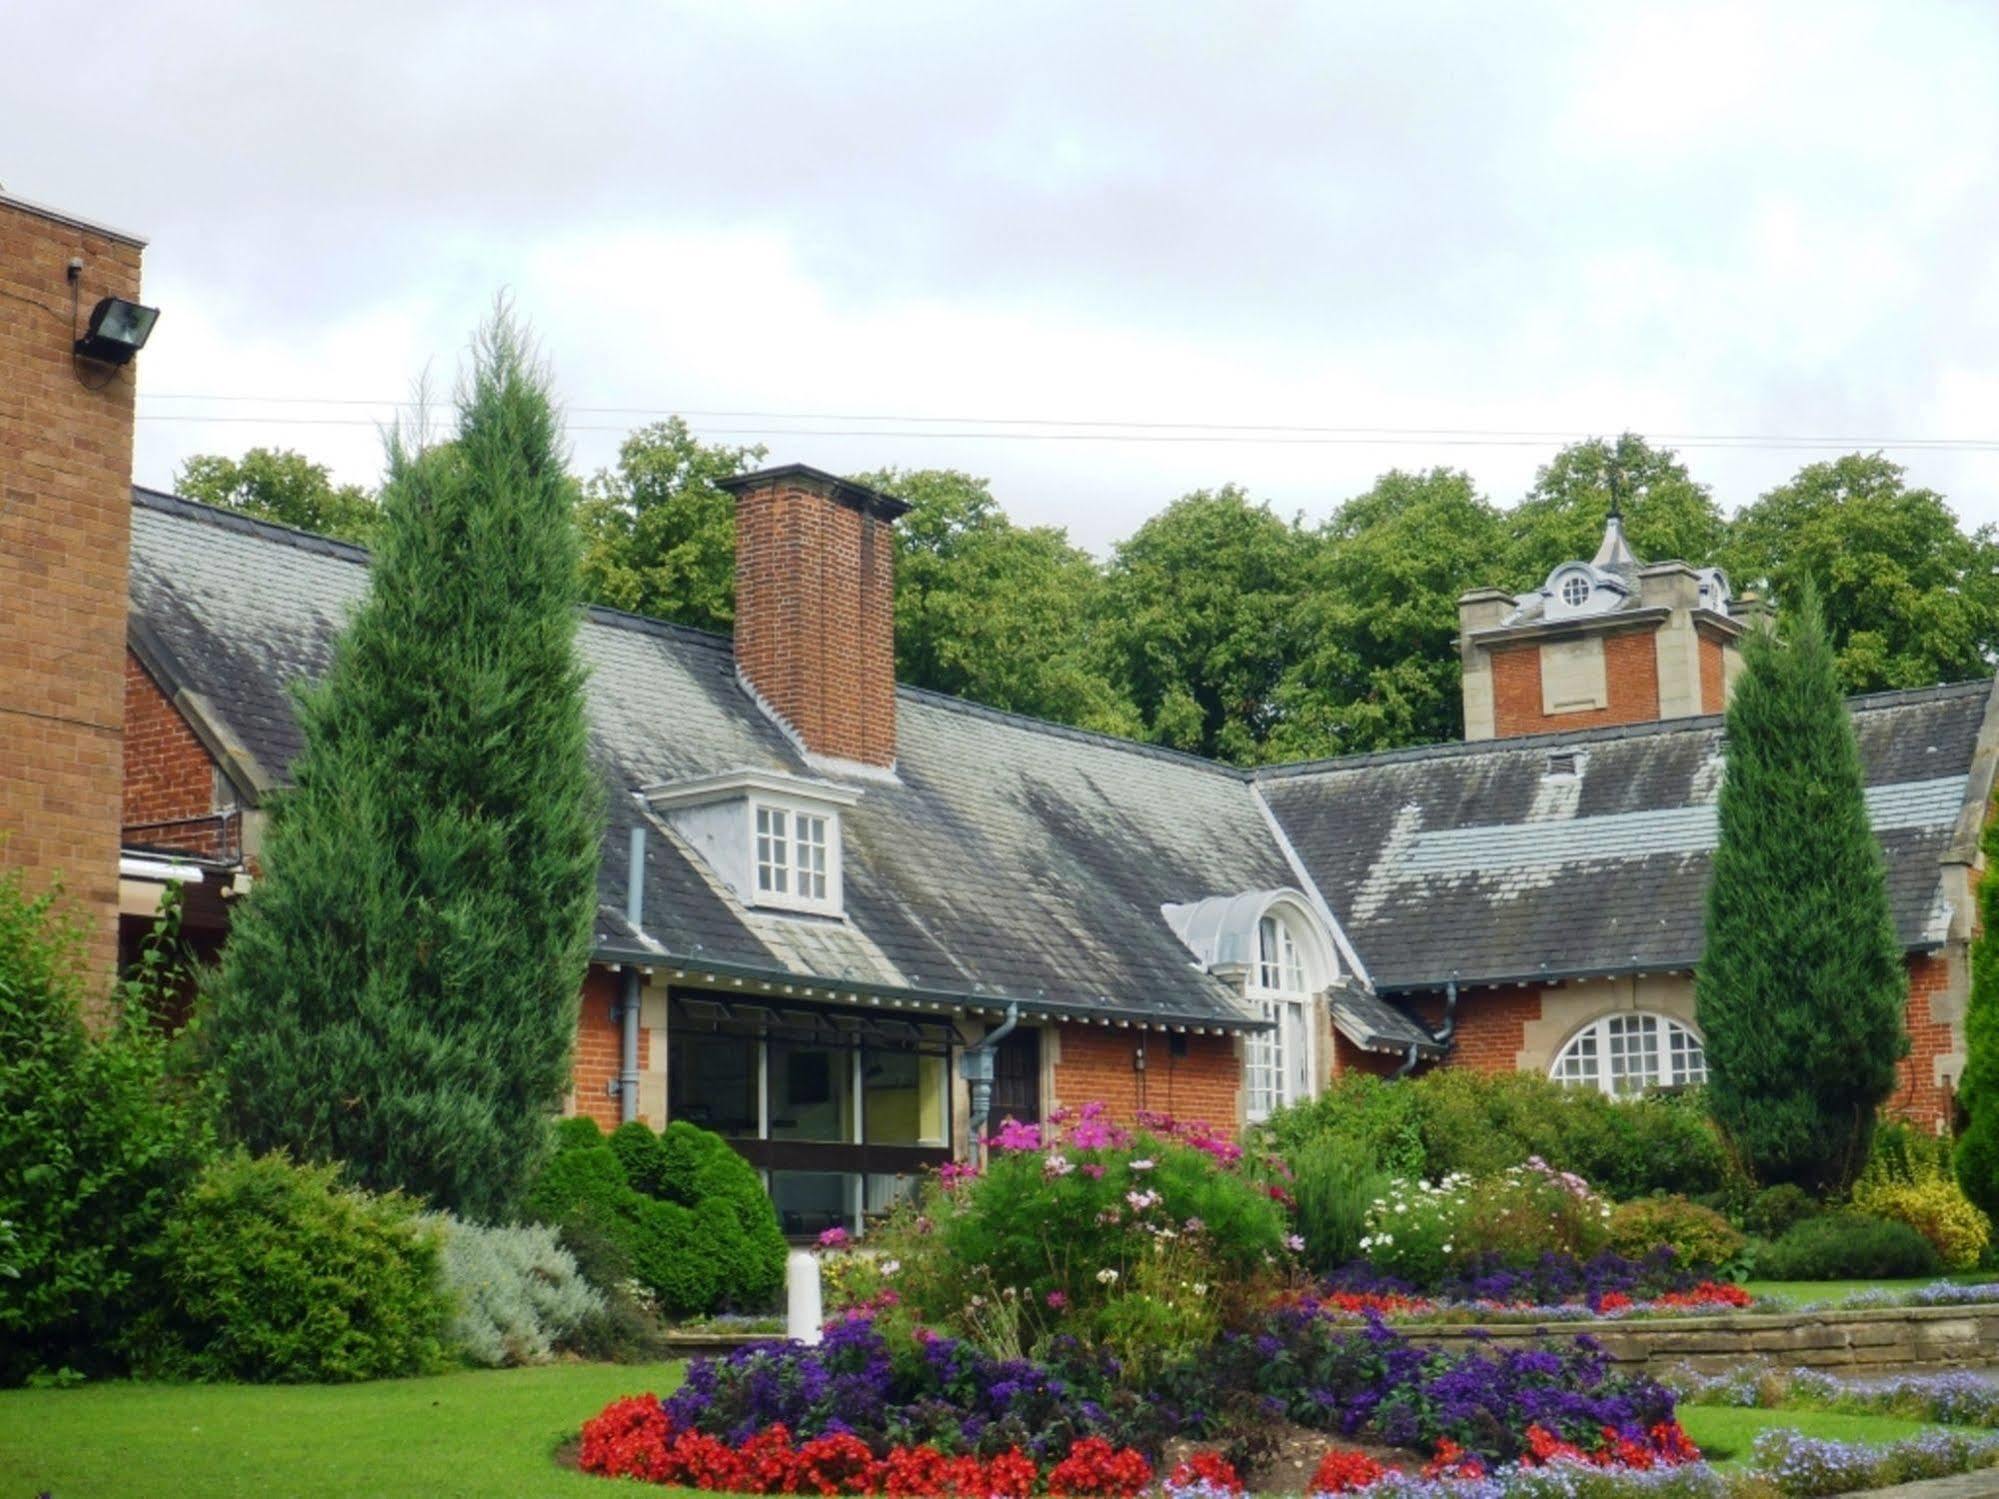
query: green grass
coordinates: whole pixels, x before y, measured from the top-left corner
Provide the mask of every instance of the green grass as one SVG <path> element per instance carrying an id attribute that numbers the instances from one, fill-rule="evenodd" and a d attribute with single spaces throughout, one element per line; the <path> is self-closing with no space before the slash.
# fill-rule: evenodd
<path id="1" fill-rule="evenodd" d="M 1746 1291 L 1759 1298 L 1773 1297 L 1794 1305 L 1806 1302 L 1837 1300 L 1854 1293 L 1873 1289 L 1910 1290 L 1936 1283 L 1940 1279 L 1959 1284 L 1985 1284 L 1999 1278 L 1991 1272 L 1909 1279 L 1814 1282 L 1752 1281 L 1744 1283 Z"/>
<path id="2" fill-rule="evenodd" d="M 1750 1459 L 1755 1438 L 1764 1430 L 1775 1428 L 1795 1430 L 1808 1436 L 1852 1442 L 1885 1443 L 1900 1440 L 1932 1428 L 1926 1423 L 1887 1416 L 1841 1414 L 1801 1410 L 1772 1410 L 1684 1404 L 1678 1410 L 1684 1429 L 1709 1460 L 1722 1464 L 1743 1465 Z"/>
<path id="3" fill-rule="evenodd" d="M 218 1499 L 282 1494 L 303 1499 L 347 1499 L 351 1496 L 568 1496 L 617 1494 L 605 1481 L 555 1467 L 553 1451 L 608 1401 L 623 1394 L 669 1391 L 681 1377 L 678 1363 L 648 1366 L 574 1364 L 337 1386 L 182 1386 L 115 1382 L 64 1390 L 0 1390 L 0 1499 L 24 1499 L 47 1489 L 58 1499 L 156 1494 Z"/>
<path id="4" fill-rule="evenodd" d="M 336 1386 L 182 1386 L 112 1382 L 70 1390 L 0 1391 L 0 1499 L 49 1491 L 58 1499 L 164 1493 L 222 1499 L 279 1494 L 305 1499 L 412 1495 L 426 1498 L 615 1495 L 626 1490 L 555 1466 L 553 1451 L 612 1397 L 649 1390 L 663 1393 L 679 1381 L 679 1364 L 648 1366 L 565 1365 L 523 1370 L 464 1372 L 431 1378 Z M 1922 1432 L 1923 1423 L 1886 1417 L 1689 1405 L 1681 1408 L 1683 1423 L 1696 1444 L 1715 1461 L 1744 1463 L 1760 1430 L 1779 1426 L 1852 1441 L 1887 1442 Z"/>

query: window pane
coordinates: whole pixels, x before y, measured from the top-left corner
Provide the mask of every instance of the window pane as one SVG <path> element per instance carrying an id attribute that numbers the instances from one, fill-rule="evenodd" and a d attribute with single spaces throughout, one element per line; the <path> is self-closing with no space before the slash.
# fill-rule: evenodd
<path id="1" fill-rule="evenodd" d="M 1684 1026 L 1670 1020 L 1667 1024 L 1668 1064 L 1668 1078 L 1674 1086 L 1700 1085 L 1706 1081 L 1707 1073 L 1703 1044 Z"/>
<path id="2" fill-rule="evenodd" d="M 1557 1059 L 1553 1072 L 1554 1079 L 1566 1086 L 1600 1087 L 1597 1028 L 1593 1026 L 1572 1040 Z"/>
<path id="3" fill-rule="evenodd" d="M 856 1183 L 854 1174 L 835 1172 L 772 1171 L 769 1189 L 782 1231 L 789 1237 L 812 1237 L 831 1227 L 856 1228 L 851 1211 Z"/>
<path id="4" fill-rule="evenodd" d="M 863 1054 L 864 1122 L 867 1142 L 882 1144 L 940 1146 L 947 1144 L 946 1124 L 947 1072 L 945 1057 L 870 1048 Z"/>
<path id="5" fill-rule="evenodd" d="M 853 1142 L 853 1053 L 847 1050 L 773 1040 L 769 1045 L 770 1139 Z"/>
<path id="6" fill-rule="evenodd" d="M 668 1045 L 668 1115 L 729 1136 L 754 1138 L 757 1134 L 756 1041 L 748 1036 L 687 1033 L 676 1030 Z"/>
<path id="7" fill-rule="evenodd" d="M 1265 916 L 1259 922 L 1259 986 L 1268 990 L 1279 989 L 1279 930 L 1277 920 L 1271 916 Z"/>
<path id="8" fill-rule="evenodd" d="M 1658 1050 L 1658 1018 L 1650 1015 L 1612 1017 L 1605 1023 L 1611 1091 L 1621 1094 L 1635 1093 L 1660 1082 L 1660 1062 Z"/>

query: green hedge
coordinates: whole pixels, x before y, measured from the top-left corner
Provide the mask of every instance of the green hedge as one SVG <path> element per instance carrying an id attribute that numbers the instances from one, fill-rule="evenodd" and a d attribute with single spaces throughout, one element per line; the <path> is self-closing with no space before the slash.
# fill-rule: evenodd
<path id="1" fill-rule="evenodd" d="M 1942 1264 L 1933 1245 L 1910 1225 L 1852 1213 L 1835 1213 L 1804 1219 L 1755 1254 L 1754 1273 L 1759 1279 L 1798 1281 L 1909 1278 L 1941 1274 Z"/>
<path id="2" fill-rule="evenodd" d="M 611 1241 L 669 1317 L 693 1316 L 727 1308 L 762 1309 L 773 1303 L 783 1284 L 787 1247 L 768 1196 L 753 1168 L 717 1135 L 677 1120 L 661 1135 L 638 1121 L 622 1125 L 607 1138 L 589 1121 L 569 1120 L 557 1129 L 557 1149 L 530 1193 L 530 1209 L 545 1222 L 582 1224 Z"/>
<path id="3" fill-rule="evenodd" d="M 1730 1179 L 1729 1161 L 1696 1093 L 1614 1100 L 1594 1090 L 1566 1088 L 1534 1073 L 1483 1073 L 1461 1068 L 1442 1068 L 1410 1081 L 1390 1082 L 1362 1074 L 1347 1074 L 1319 1097 L 1279 1112 L 1266 1127 L 1270 1141 L 1290 1160 L 1310 1142 L 1327 1140 L 1367 1154 L 1388 1172 L 1434 1180 L 1454 1171 L 1485 1177 L 1537 1155 L 1551 1166 L 1580 1175 L 1611 1198 L 1626 1199 L 1660 1193 L 1694 1195 L 1720 1190 Z"/>

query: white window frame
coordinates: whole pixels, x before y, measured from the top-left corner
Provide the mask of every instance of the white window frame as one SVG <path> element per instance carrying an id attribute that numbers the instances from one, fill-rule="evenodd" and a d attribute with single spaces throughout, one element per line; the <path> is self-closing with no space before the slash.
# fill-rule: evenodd
<path id="1" fill-rule="evenodd" d="M 748 835 L 748 899 L 756 906 L 840 916 L 843 910 L 840 816 L 835 808 L 798 799 L 757 795 L 749 800 L 746 827 Z M 816 827 L 821 834 L 817 839 L 801 836 L 803 829 Z"/>
<path id="2" fill-rule="evenodd" d="M 1278 906 L 1263 912 L 1256 925 L 1256 952 L 1248 978 L 1246 996 L 1260 1018 L 1273 1022 L 1271 1029 L 1245 1035 L 1244 1082 L 1246 1113 L 1251 1122 L 1261 1122 L 1274 1111 L 1309 1094 L 1316 1074 L 1309 1005 L 1312 995 L 1306 950 L 1293 925 L 1294 919 Z M 1296 1065 L 1303 1062 L 1304 1087 L 1296 1087 Z M 1274 933 L 1276 951 L 1269 951 L 1265 940 Z M 1303 1056 L 1291 1054 L 1294 1040 Z"/>
<path id="3" fill-rule="evenodd" d="M 1708 1070 L 1702 1038 L 1688 1023 L 1657 1011 L 1619 1011 L 1597 1018 L 1570 1035 L 1549 1066 L 1549 1078 L 1566 1086 L 1592 1087 L 1614 1098 L 1636 1097 L 1648 1088 L 1691 1086 L 1706 1082 Z M 1635 1085 L 1619 1086 L 1635 1077 Z"/>

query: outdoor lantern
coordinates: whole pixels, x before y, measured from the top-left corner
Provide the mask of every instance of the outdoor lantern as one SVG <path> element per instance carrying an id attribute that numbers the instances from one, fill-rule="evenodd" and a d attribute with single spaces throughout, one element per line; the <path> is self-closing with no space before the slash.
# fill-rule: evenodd
<path id="1" fill-rule="evenodd" d="M 125 365 L 145 345 L 159 314 L 159 310 L 116 297 L 105 297 L 97 303 L 90 317 L 87 332 L 75 341 L 75 352 L 80 356 L 110 365 Z"/>

